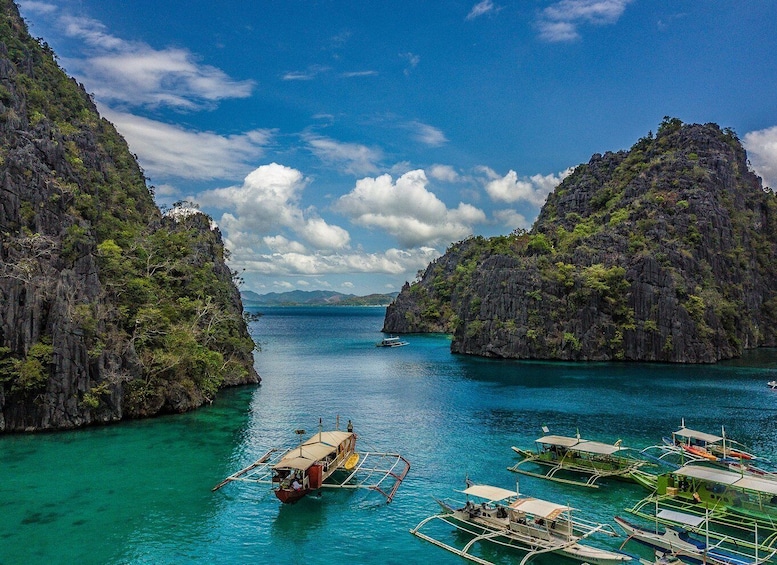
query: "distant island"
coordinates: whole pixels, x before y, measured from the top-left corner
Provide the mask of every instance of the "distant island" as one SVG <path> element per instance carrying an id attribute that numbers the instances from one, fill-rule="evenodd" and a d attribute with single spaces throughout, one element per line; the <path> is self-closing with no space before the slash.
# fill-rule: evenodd
<path id="1" fill-rule="evenodd" d="M 385 306 L 391 303 L 397 296 L 398 292 L 383 294 L 372 294 L 364 296 L 359 296 L 331 291 L 318 290 L 314 291 L 305 291 L 295 290 L 290 292 L 259 294 L 252 291 L 241 291 L 241 298 L 245 307 L 268 306 L 297 306 L 301 305 L 316 306 Z"/>

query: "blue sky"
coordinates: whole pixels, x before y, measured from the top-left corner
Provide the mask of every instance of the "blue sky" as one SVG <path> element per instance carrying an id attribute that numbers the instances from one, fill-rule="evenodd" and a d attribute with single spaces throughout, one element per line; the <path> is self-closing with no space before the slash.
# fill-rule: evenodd
<path id="1" fill-rule="evenodd" d="M 231 252 L 230 266 L 243 274 L 243 288 L 258 293 L 322 289 L 357 294 L 397 291 L 454 242 L 472 235 L 492 236 L 531 226 L 547 195 L 570 170 L 596 153 L 626 149 L 658 126 L 664 116 L 733 128 L 745 144 L 752 166 L 768 186 L 777 187 L 777 6 L 773 1 L 609 0 L 464 0 L 387 2 L 203 0 L 32 0 L 18 3 L 33 36 L 44 39 L 57 53 L 60 65 L 92 93 L 102 114 L 117 126 L 144 169 L 160 206 L 190 199 L 215 219 Z"/>

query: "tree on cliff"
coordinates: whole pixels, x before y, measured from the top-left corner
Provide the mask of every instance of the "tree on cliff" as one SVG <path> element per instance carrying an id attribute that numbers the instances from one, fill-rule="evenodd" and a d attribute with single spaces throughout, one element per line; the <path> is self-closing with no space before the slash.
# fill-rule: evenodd
<path id="1" fill-rule="evenodd" d="M 385 315 L 384 332 L 443 331 L 453 333 L 452 351 L 493 357 L 580 360 L 626 360 L 704 363 L 739 356 L 744 349 L 777 344 L 777 198 L 748 167 L 747 156 L 734 132 L 712 124 L 685 125 L 678 118 L 665 118 L 656 134 L 641 139 L 628 151 L 593 155 L 590 161 L 577 167 L 547 199 L 532 230 L 488 239 L 479 236 L 454 244 L 411 285 L 407 284 Z"/>
<path id="2" fill-rule="evenodd" d="M 59 68 L 50 47 L 31 38 L 14 2 L 0 1 L 0 280 L 0 431 L 76 427 L 92 423 L 189 410 L 209 400 L 223 386 L 259 381 L 253 365 L 253 344 L 243 318 L 240 297 L 226 264 L 221 236 L 208 217 L 200 213 L 163 216 L 154 203 L 141 169 L 112 124 L 101 118 L 86 91 Z"/>

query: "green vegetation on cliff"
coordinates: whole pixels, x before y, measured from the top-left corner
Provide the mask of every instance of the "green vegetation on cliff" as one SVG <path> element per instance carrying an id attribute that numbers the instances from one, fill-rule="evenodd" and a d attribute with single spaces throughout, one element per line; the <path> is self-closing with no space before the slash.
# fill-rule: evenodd
<path id="1" fill-rule="evenodd" d="M 713 125 L 686 125 L 676 118 L 665 118 L 657 132 L 640 139 L 630 150 L 593 156 L 589 163 L 578 166 L 549 196 L 532 230 L 488 239 L 477 236 L 453 245 L 442 258 L 431 264 L 413 285 L 407 285 L 386 312 L 385 332 L 446 331 L 454 334 L 453 351 L 499 357 L 558 359 L 618 359 L 681 362 L 711 362 L 740 355 L 745 348 L 777 344 L 777 264 L 772 260 L 777 249 L 777 199 L 748 168 L 746 155 L 733 131 Z"/>
<path id="2" fill-rule="evenodd" d="M 86 91 L 59 68 L 48 45 L 30 37 L 13 1 L 0 1 L 0 304 L 0 431 L 70 427 L 190 409 L 210 400 L 221 386 L 259 381 L 253 366 L 253 341 L 249 338 L 237 289 L 226 265 L 221 237 L 203 213 L 175 213 L 163 217 L 153 200 L 142 171 L 122 138 L 110 123 L 101 118 Z"/>

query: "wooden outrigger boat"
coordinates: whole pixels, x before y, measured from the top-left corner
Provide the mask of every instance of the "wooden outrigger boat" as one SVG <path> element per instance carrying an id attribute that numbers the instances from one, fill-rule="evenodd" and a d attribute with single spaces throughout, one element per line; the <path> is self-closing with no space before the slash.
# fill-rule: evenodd
<path id="1" fill-rule="evenodd" d="M 271 449 L 253 463 L 234 473 L 215 486 L 212 490 L 216 491 L 232 481 L 240 481 L 271 485 L 276 496 L 282 503 L 293 503 L 310 493 L 325 488 L 364 488 L 380 492 L 390 503 L 410 468 L 410 463 L 402 456 L 396 453 L 356 452 L 357 435 L 353 432 L 350 420 L 346 431 L 339 430 L 323 431 L 321 421 L 317 433 L 296 447 L 285 449 Z M 296 430 L 297 435 L 305 434 L 305 430 Z"/>
<path id="2" fill-rule="evenodd" d="M 464 502 L 454 503 L 443 500 L 437 500 L 443 512 L 426 518 L 410 531 L 416 536 L 466 559 L 485 565 L 493 565 L 490 561 L 469 552 L 478 542 L 485 541 L 526 552 L 519 564 L 523 565 L 536 556 L 542 554 L 553 553 L 593 565 L 615 565 L 632 560 L 631 556 L 615 551 L 598 548 L 581 542 L 597 532 L 614 536 L 618 535 L 612 527 L 572 518 L 572 507 L 534 498 L 521 496 L 516 492 L 488 485 L 469 484 L 463 492 L 468 499 Z M 474 537 L 460 549 L 420 530 L 439 521 Z"/>
<path id="3" fill-rule="evenodd" d="M 628 536 L 621 546 L 621 550 L 629 541 L 633 540 L 665 555 L 684 558 L 694 563 L 705 563 L 711 565 L 754 565 L 765 563 L 775 555 L 775 550 L 759 556 L 756 549 L 753 556 L 743 550 L 740 539 L 725 535 L 711 543 L 707 535 L 693 536 L 687 531 L 687 527 L 699 528 L 705 522 L 703 518 L 693 515 L 674 512 L 669 514 L 672 522 L 676 522 L 678 526 L 667 526 L 661 531 L 657 524 L 651 529 L 641 527 L 617 516 L 613 519 L 625 532 Z"/>
<path id="4" fill-rule="evenodd" d="M 739 529 L 744 525 L 748 525 L 749 529 L 758 529 L 770 538 L 769 546 L 777 540 L 777 481 L 696 462 L 657 476 L 638 471 L 632 474 L 635 479 L 653 492 L 626 511 L 651 521 L 666 523 L 660 514 L 664 510 L 701 516 L 708 520 L 712 520 L 720 526 Z M 710 531 L 711 536 L 717 535 Z"/>
<path id="5" fill-rule="evenodd" d="M 777 478 L 777 474 L 772 470 L 774 466 L 768 461 L 754 454 L 742 444 L 727 437 L 723 427 L 720 436 L 687 428 L 683 419 L 680 428 L 672 433 L 672 438 L 663 438 L 663 444 L 650 446 L 642 450 L 641 454 L 668 467 L 677 469 L 690 462 L 699 461 L 705 461 L 726 468 L 740 472 L 765 477 Z"/>
<path id="6" fill-rule="evenodd" d="M 391 336 L 389 337 L 383 338 L 380 342 L 376 343 L 376 347 L 391 347 L 389 348 L 405 346 L 409 344 L 409 342 L 402 340 L 396 336 Z"/>
<path id="7" fill-rule="evenodd" d="M 741 443 L 726 437 L 725 428 L 721 427 L 721 435 L 719 436 L 687 428 L 683 418 L 680 429 L 672 433 L 671 445 L 678 446 L 685 451 L 700 458 L 710 460 L 731 459 L 737 461 L 759 459 L 752 453 Z"/>
<path id="8" fill-rule="evenodd" d="M 547 435 L 536 440 L 536 451 L 512 447 L 523 459 L 507 469 L 518 473 L 559 482 L 598 488 L 597 481 L 603 478 L 614 478 L 632 481 L 631 472 L 649 463 L 633 457 L 631 448 L 622 446 L 620 441 L 610 444 L 573 437 L 553 435 Z M 535 464 L 550 468 L 545 472 L 532 472 L 521 467 L 527 464 Z M 587 480 L 572 479 L 556 476 L 561 472 L 588 476 Z"/>

